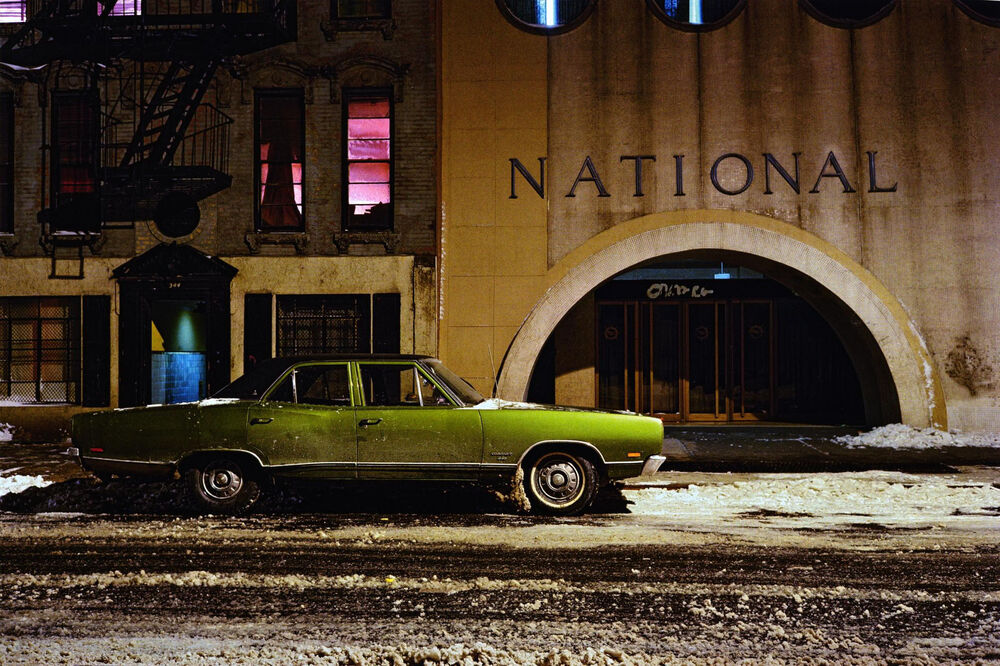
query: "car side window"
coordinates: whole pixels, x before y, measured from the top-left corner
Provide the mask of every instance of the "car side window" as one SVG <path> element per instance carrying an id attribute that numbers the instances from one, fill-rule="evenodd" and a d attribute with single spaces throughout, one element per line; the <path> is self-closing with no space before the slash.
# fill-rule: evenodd
<path id="1" fill-rule="evenodd" d="M 297 370 L 296 379 L 298 403 L 333 406 L 351 406 L 351 400 L 349 384 L 348 367 L 345 363 L 337 365 L 327 365 L 307 366 Z"/>
<path id="2" fill-rule="evenodd" d="M 414 364 L 360 364 L 360 370 L 366 404 L 370 406 L 435 406 L 452 405 L 451 401 Z"/>
<path id="3" fill-rule="evenodd" d="M 312 365 L 295 368 L 271 393 L 268 398 L 271 401 L 331 406 L 351 406 L 351 400 L 348 367 L 345 363 L 334 365 Z"/>

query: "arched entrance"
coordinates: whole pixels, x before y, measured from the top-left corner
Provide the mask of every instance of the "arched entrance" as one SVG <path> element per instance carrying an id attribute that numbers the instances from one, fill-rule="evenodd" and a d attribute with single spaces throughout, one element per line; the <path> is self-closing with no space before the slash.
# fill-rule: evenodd
<path id="1" fill-rule="evenodd" d="M 797 292 L 814 307 L 834 329 L 858 373 L 863 395 L 866 422 L 874 423 L 898 420 L 916 426 L 946 427 L 946 413 L 939 380 L 923 341 L 901 305 L 873 275 L 831 244 L 796 227 L 761 216 L 735 211 L 685 211 L 645 216 L 617 226 L 587 241 L 548 271 L 548 289 L 524 321 L 507 352 L 498 382 L 499 394 L 510 399 L 525 399 L 533 370 L 544 345 L 561 320 L 579 301 L 593 294 L 596 288 L 621 272 L 665 257 L 733 257 Z"/>

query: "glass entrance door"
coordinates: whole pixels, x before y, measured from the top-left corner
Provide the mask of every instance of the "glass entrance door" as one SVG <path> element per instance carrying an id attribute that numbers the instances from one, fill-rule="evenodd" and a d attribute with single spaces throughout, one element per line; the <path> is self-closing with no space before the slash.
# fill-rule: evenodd
<path id="1" fill-rule="evenodd" d="M 625 409 L 658 416 L 666 421 L 719 421 L 768 419 L 774 414 L 774 346 L 773 305 L 770 300 L 748 301 L 720 301 L 598 302 L 598 361 L 597 378 L 598 404 L 603 407 Z"/>

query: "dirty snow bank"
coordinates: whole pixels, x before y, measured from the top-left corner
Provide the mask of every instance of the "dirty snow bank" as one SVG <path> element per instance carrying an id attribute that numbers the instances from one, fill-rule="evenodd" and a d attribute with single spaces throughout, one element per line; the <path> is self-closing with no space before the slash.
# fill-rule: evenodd
<path id="1" fill-rule="evenodd" d="M 856 473 L 768 474 L 742 481 L 727 482 L 724 475 L 720 475 L 720 483 L 691 485 L 681 488 L 645 488 L 640 491 L 625 491 L 626 497 L 635 504 L 630 507 L 633 514 L 686 516 L 697 520 L 728 519 L 745 520 L 748 514 L 770 513 L 778 517 L 811 519 L 826 518 L 842 521 L 847 517 L 877 518 L 881 521 L 895 523 L 952 522 L 961 517 L 973 515 L 996 515 L 1000 504 L 1000 487 L 989 482 L 965 480 L 959 475 L 930 476 L 878 471 Z"/>
<path id="2" fill-rule="evenodd" d="M 8 424 L 4 423 L 0 423 L 0 442 L 8 442 L 13 440 L 14 427 Z"/>
<path id="3" fill-rule="evenodd" d="M 849 448 L 860 448 L 865 447 L 903 449 L 932 449 L 948 447 L 1000 448 L 1000 436 L 993 434 L 968 434 L 956 432 L 946 432 L 930 428 L 920 429 L 898 423 L 883 426 L 855 436 L 847 435 L 837 437 L 834 441 L 845 445 Z"/>
<path id="4" fill-rule="evenodd" d="M 7 477 L 0 477 L 0 497 L 12 493 L 19 493 L 29 488 L 35 487 L 40 488 L 48 485 L 52 482 L 45 479 L 41 476 L 15 474 Z"/>

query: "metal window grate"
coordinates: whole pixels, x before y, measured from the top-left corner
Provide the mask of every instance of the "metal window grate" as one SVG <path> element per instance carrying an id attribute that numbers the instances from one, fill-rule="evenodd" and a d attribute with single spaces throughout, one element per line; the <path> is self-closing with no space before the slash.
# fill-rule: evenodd
<path id="1" fill-rule="evenodd" d="M 366 294 L 340 295 L 280 296 L 277 300 L 276 326 L 277 330 L 276 351 L 278 356 L 331 353 L 371 353 L 371 296 Z"/>
<path id="2" fill-rule="evenodd" d="M 80 350 L 80 299 L 70 298 L 19 298 L 0 298 L 0 399 L 20 403 L 79 403 Z"/>

